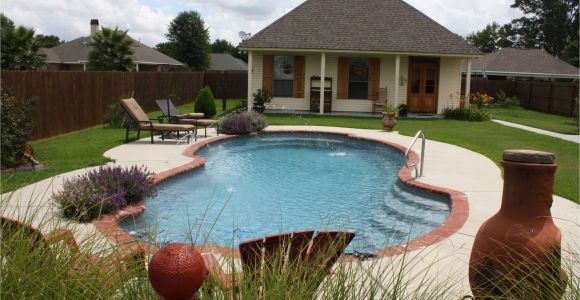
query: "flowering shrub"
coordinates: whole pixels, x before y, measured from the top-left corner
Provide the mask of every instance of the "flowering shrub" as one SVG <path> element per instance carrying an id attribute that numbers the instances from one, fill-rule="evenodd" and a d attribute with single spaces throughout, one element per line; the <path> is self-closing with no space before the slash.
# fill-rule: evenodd
<path id="1" fill-rule="evenodd" d="M 489 105 L 492 101 L 493 103 L 494 98 L 484 93 L 476 92 L 478 93 L 474 93 L 470 94 L 470 103 L 476 105 L 478 109 L 482 109 L 483 107 Z"/>
<path id="2" fill-rule="evenodd" d="M 485 121 L 490 120 L 490 116 L 485 110 L 474 108 L 447 108 L 443 110 L 444 119 L 449 119 L 462 120 L 471 121 Z"/>
<path id="3" fill-rule="evenodd" d="M 253 111 L 249 112 L 244 112 L 233 114 L 221 121 L 219 125 L 222 132 L 228 134 L 246 134 L 257 131 L 261 130 L 267 126 L 267 121 L 264 115 Z"/>
<path id="4" fill-rule="evenodd" d="M 98 217 L 102 214 L 110 213 L 123 208 L 130 204 L 135 203 L 143 199 L 143 197 L 150 196 L 155 194 L 155 187 L 149 177 L 154 174 L 150 172 L 144 167 L 140 167 L 134 166 L 129 168 L 101 166 L 99 169 L 91 171 L 83 175 L 71 180 L 65 180 L 62 191 L 52 195 L 56 202 L 60 204 L 62 212 L 65 217 L 83 222 L 88 222 Z"/>
<path id="5" fill-rule="evenodd" d="M 23 164 L 23 158 L 26 152 L 26 147 L 28 142 L 32 136 L 32 131 L 34 127 L 34 123 L 32 117 L 32 111 L 37 100 L 34 98 L 19 103 L 9 90 L 0 88 L 0 109 L 1 113 L 0 132 L 0 153 L 2 166 L 9 167 L 17 166 Z"/>

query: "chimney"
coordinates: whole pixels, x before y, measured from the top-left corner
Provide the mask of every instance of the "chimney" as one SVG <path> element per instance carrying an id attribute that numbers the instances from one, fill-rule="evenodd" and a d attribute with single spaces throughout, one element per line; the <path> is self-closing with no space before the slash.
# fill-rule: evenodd
<path id="1" fill-rule="evenodd" d="M 98 19 L 91 19 L 90 24 L 90 29 L 91 35 L 99 31 L 99 23 Z"/>

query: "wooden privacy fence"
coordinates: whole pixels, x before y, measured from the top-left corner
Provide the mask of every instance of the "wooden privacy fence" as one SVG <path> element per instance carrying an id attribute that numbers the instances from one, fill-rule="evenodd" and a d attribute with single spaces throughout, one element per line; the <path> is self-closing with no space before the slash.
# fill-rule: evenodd
<path id="1" fill-rule="evenodd" d="M 484 92 L 495 97 L 498 91 L 503 90 L 507 96 L 516 96 L 519 100 L 521 106 L 530 109 L 555 114 L 570 116 L 574 113 L 575 100 L 578 95 L 578 83 L 564 82 L 538 81 L 489 80 L 471 79 L 471 92 Z"/>
<path id="2" fill-rule="evenodd" d="M 38 98 L 33 114 L 35 125 L 33 133 L 33 139 L 41 139 L 98 125 L 103 124 L 103 115 L 107 107 L 122 97 L 134 96 L 146 112 L 159 110 L 154 100 L 167 98 L 171 92 L 176 92 L 181 100 L 174 104 L 180 105 L 194 100 L 198 92 L 204 85 L 208 85 L 214 90 L 218 90 L 216 97 L 221 96 L 221 90 L 225 90 L 225 86 L 221 87 L 213 78 L 214 74 L 199 72 L 52 72 L 27 71 L 2 71 L 1 76 L 2 87 L 10 89 L 18 100 L 28 99 L 34 97 Z M 229 98 L 246 98 L 247 88 L 247 73 L 242 74 L 231 74 L 223 81 L 228 84 L 227 91 Z M 208 74 L 208 81 L 204 76 Z"/>
<path id="3" fill-rule="evenodd" d="M 248 76 L 246 71 L 241 72 L 237 71 L 235 72 L 220 73 L 212 72 L 208 72 L 204 74 L 205 80 L 205 85 L 210 86 L 212 90 L 213 94 L 216 99 L 222 99 L 247 98 L 247 76 Z"/>

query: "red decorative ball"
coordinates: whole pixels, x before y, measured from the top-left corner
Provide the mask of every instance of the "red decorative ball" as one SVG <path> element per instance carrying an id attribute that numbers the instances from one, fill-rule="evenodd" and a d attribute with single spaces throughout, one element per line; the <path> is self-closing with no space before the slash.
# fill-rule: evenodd
<path id="1" fill-rule="evenodd" d="M 203 259 L 201 255 L 194 247 L 180 243 L 176 243 L 163 246 L 153 257 L 149 265 L 148 276 L 153 287 L 161 297 L 167 300 L 178 300 L 191 299 L 200 288 L 206 276 L 206 267 Z"/>

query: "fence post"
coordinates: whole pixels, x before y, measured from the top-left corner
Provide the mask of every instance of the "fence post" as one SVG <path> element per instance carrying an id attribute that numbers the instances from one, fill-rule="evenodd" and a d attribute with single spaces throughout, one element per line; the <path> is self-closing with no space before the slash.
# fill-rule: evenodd
<path id="1" fill-rule="evenodd" d="M 529 85 L 528 101 L 527 107 L 528 109 L 531 108 L 531 101 L 533 85 L 533 81 L 531 80 L 529 81 L 530 87 Z"/>
<path id="2" fill-rule="evenodd" d="M 549 83 L 548 93 L 549 91 L 548 100 L 548 107 L 547 112 L 550 113 L 551 113 L 552 99 L 553 82 L 551 81 L 549 81 L 550 85 Z"/>
<path id="3" fill-rule="evenodd" d="M 577 104 L 576 103 L 576 99 L 578 96 L 578 88 L 579 88 L 577 83 L 575 83 L 571 85 L 573 89 L 572 95 L 570 115 L 577 118 L 580 117 L 580 111 L 576 111 L 578 115 L 575 115 L 576 105 L 579 105 Z"/>

